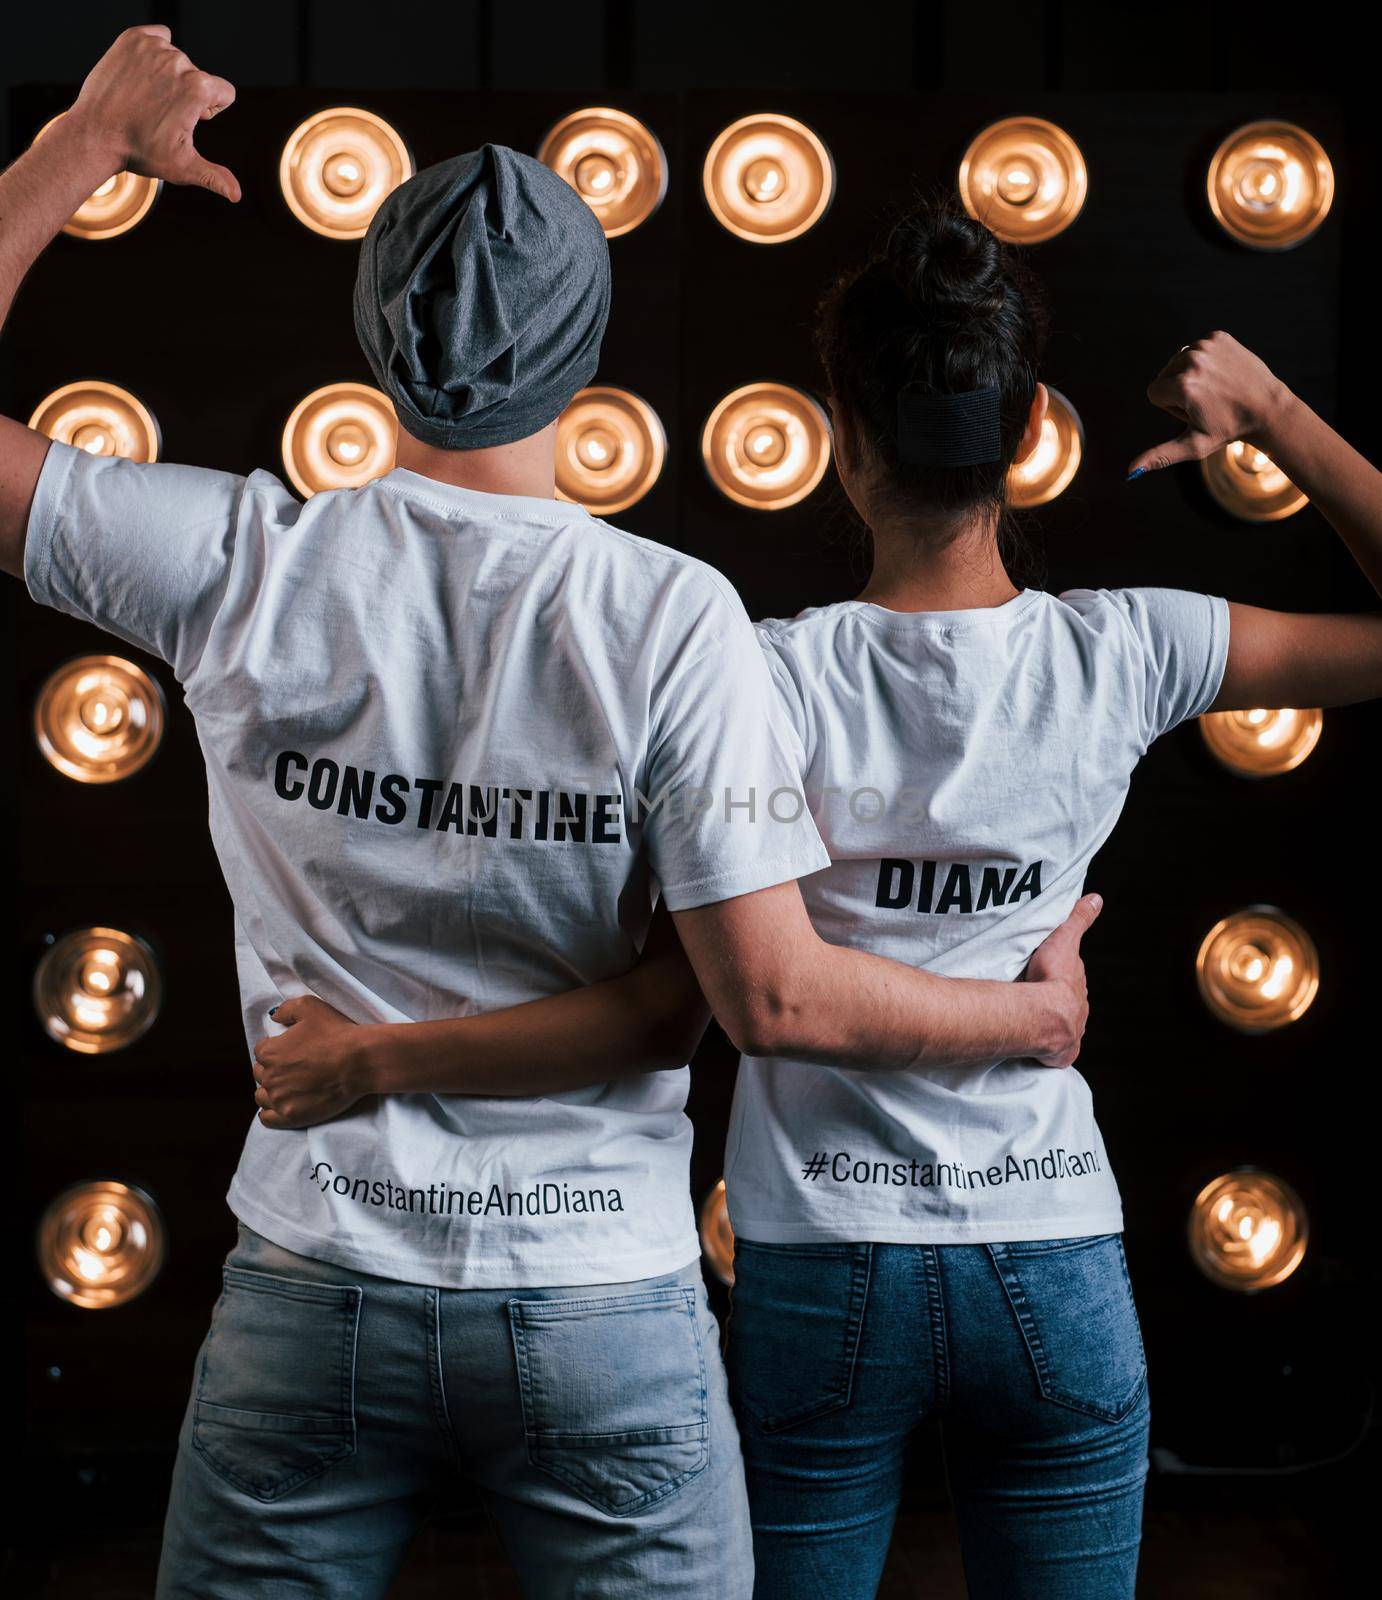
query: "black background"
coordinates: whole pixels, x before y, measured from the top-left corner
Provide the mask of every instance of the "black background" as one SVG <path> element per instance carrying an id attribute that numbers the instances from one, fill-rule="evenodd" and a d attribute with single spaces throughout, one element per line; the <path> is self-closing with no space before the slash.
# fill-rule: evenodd
<path id="1" fill-rule="evenodd" d="M 488 139 L 530 150 L 565 111 L 606 100 L 648 121 L 669 157 L 669 197 L 652 222 L 612 245 L 616 295 L 600 376 L 651 401 L 669 433 L 669 463 L 656 490 L 616 521 L 723 567 L 758 616 L 849 594 L 861 573 L 854 530 L 833 476 L 802 507 L 772 515 L 737 508 L 710 487 L 698 462 L 699 425 L 718 397 L 754 378 L 814 384 L 808 332 L 818 288 L 871 241 L 892 202 L 951 180 L 965 142 L 990 119 L 1019 112 L 1051 116 L 1074 136 L 1090 163 L 1090 198 L 1077 225 L 1033 254 L 1053 298 L 1056 328 L 1045 373 L 1086 423 L 1086 461 L 1067 494 L 1025 522 L 1047 586 L 1162 583 L 1297 609 L 1365 608 L 1374 603 L 1313 508 L 1281 524 L 1238 524 L 1212 506 L 1191 469 L 1124 485 L 1126 459 L 1173 430 L 1143 399 L 1144 383 L 1182 342 L 1225 325 L 1367 451 L 1376 445 L 1370 219 L 1378 204 L 1375 110 L 1360 97 L 1363 51 L 1317 6 L 1310 14 L 1170 4 L 1134 18 L 1112 5 L 859 5 L 842 14 L 812 5 L 265 3 L 147 7 L 72 3 L 8 20 L 0 49 L 0 123 L 17 151 L 56 110 L 121 25 L 165 20 L 197 62 L 241 86 L 240 102 L 198 141 L 240 175 L 246 198 L 235 211 L 205 194 L 165 189 L 148 220 L 114 242 L 59 240 L 30 277 L 0 347 L 0 401 L 22 418 L 48 390 L 79 377 L 106 377 L 133 389 L 161 421 L 165 459 L 278 472 L 281 424 L 298 397 L 325 381 L 369 378 L 349 323 L 355 248 L 315 237 L 290 217 L 277 190 L 277 151 L 298 119 L 333 102 L 366 104 L 400 128 L 420 165 Z M 1363 1453 L 1340 1465 L 1281 1473 L 1344 1452 L 1366 1427 L 1376 1366 L 1363 1317 L 1375 1155 L 1373 757 L 1380 717 L 1369 707 L 1328 713 L 1320 748 L 1298 772 L 1256 785 L 1218 770 L 1189 726 L 1152 751 L 1090 880 L 1109 902 L 1088 951 L 1095 1010 L 1083 1060 L 1127 1207 L 1128 1245 L 1153 1368 L 1156 1462 L 1256 1469 L 1251 1479 L 1161 1474 L 1152 1492 L 1198 1504 L 1237 1495 L 1263 1515 L 1306 1514 L 1318 1531 L 1321 1573 L 1352 1537 Z M 9 839 L 19 896 L 10 935 L 9 1271 L 5 1391 L 21 1422 L 31 1493 L 16 1502 L 30 1541 L 134 1499 L 155 1505 L 232 1224 L 221 1200 L 251 1111 L 224 893 L 205 832 L 205 785 L 193 730 L 167 669 L 149 664 L 170 695 L 170 728 L 158 760 L 129 783 L 83 788 L 46 767 L 28 730 L 35 689 L 67 656 L 104 647 L 96 632 L 27 603 L 5 593 Z M 81 1313 L 51 1297 L 32 1265 L 32 1223 L 66 1183 L 98 1175 L 140 1182 L 156 1196 L 170 1230 L 170 1262 L 152 1292 L 113 1313 Z M 31 1014 L 27 988 L 45 937 L 99 921 L 144 934 L 160 952 L 167 998 L 158 1027 L 125 1054 L 80 1059 L 48 1043 Z M 718 229 L 700 199 L 700 160 L 722 125 L 761 108 L 799 115 L 823 137 L 837 164 L 837 197 L 824 222 L 796 243 L 754 248 Z M 1326 145 L 1340 184 L 1334 215 L 1310 242 L 1284 255 L 1240 250 L 1206 216 L 1202 172 L 1223 133 L 1261 115 L 1300 121 Z M 1217 917 L 1256 900 L 1284 906 L 1320 945 L 1322 991 L 1303 1021 L 1267 1038 L 1243 1039 L 1212 1021 L 1194 993 L 1193 952 Z M 1305 1196 L 1313 1232 L 1305 1265 L 1286 1286 L 1260 1297 L 1232 1297 L 1200 1280 L 1183 1249 L 1187 1204 L 1202 1181 L 1244 1161 L 1275 1169 Z M 696 1198 L 716 1180 L 733 1058 L 713 1033 L 694 1074 Z"/>

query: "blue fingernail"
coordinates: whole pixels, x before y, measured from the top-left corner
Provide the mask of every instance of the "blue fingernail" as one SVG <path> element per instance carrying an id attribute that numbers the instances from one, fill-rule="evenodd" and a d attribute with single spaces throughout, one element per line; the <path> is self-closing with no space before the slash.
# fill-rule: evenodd
<path id="1" fill-rule="evenodd" d="M 1125 481 L 1130 482 L 1144 475 L 1147 469 L 1139 467 L 1127 475 Z"/>
<path id="2" fill-rule="evenodd" d="M 280 1006 L 276 1005 L 268 1011 L 268 1015 L 272 1020 L 276 1015 L 276 1013 Z"/>

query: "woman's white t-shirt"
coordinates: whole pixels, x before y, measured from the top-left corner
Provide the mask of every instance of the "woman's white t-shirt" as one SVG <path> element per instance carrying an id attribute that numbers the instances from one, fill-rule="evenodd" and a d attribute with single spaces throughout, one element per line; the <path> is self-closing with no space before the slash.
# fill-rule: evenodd
<path id="1" fill-rule="evenodd" d="M 759 624 L 759 636 L 794 732 L 806 796 L 832 864 L 800 885 L 813 922 L 823 938 L 951 977 L 1013 980 L 1082 894 L 1087 865 L 1119 819 L 1134 767 L 1155 738 L 1210 706 L 1223 679 L 1229 618 L 1224 600 L 1174 590 L 1134 589 L 1050 595 L 1028 589 L 1000 608 L 903 614 L 854 600 Z M 734 1232 L 755 1241 L 993 1242 L 1095 1235 L 1121 1229 L 1120 1199 L 1081 1074 L 1008 1059 L 968 1069 L 873 1073 L 748 1057 L 740 1064 L 725 1169 Z"/>
<path id="2" fill-rule="evenodd" d="M 310 990 L 358 1020 L 424 1020 L 491 1011 L 623 973 L 642 947 L 658 887 L 672 911 L 715 902 L 812 873 L 828 861 L 809 818 L 766 797 L 800 783 L 768 671 L 738 596 L 710 566 L 611 528 L 567 502 L 474 493 L 399 469 L 359 490 L 319 493 L 302 506 L 277 479 L 98 458 L 54 442 L 38 483 L 27 534 L 26 575 L 32 596 L 163 657 L 182 684 L 206 760 L 212 837 L 232 896 L 244 1026 L 251 1042 L 274 1030 L 267 1013 L 282 997 Z M 677 1271 L 699 1254 L 688 1186 L 687 1068 L 526 1100 L 416 1094 L 364 1099 L 346 1115 L 302 1131 L 269 1131 L 253 1117 L 245 1071 L 248 1139 L 228 1197 L 238 1217 L 287 1249 L 393 1278 L 456 1288 L 609 1283 Z"/>

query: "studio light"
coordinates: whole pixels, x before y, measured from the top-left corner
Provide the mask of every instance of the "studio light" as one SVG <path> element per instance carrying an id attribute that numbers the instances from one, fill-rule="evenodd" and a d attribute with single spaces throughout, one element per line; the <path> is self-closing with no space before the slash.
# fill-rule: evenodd
<path id="1" fill-rule="evenodd" d="M 625 235 L 648 219 L 661 204 L 667 189 L 667 163 L 661 144 L 649 128 L 635 118 L 614 108 L 598 107 L 579 110 L 562 119 L 544 137 L 537 156 L 576 190 L 593 209 L 607 238 Z"/>
<path id="2" fill-rule="evenodd" d="M 1307 497 L 1297 488 L 1264 452 L 1242 441 L 1233 441 L 1200 462 L 1203 478 L 1211 494 L 1221 507 L 1239 519 L 1256 522 L 1281 520 L 1296 513 L 1308 503 Z"/>
<path id="3" fill-rule="evenodd" d="M 86 240 L 104 240 L 123 234 L 137 225 L 150 211 L 161 188 L 160 181 L 122 170 L 105 181 L 73 214 L 63 228 L 63 232 L 73 237 Z M 41 128 L 37 137 L 41 138 L 59 119 L 53 118 Z"/>
<path id="4" fill-rule="evenodd" d="M 580 391 L 559 418 L 557 430 L 556 481 L 559 494 L 599 516 L 612 515 L 633 505 L 649 491 L 660 475 L 666 455 L 666 438 L 661 422 L 653 410 L 643 399 L 624 389 L 598 385 Z"/>
<path id="5" fill-rule="evenodd" d="M 739 504 L 761 510 L 777 510 L 796 504 L 812 492 L 821 481 L 829 462 L 831 445 L 829 423 L 824 411 L 810 396 L 785 384 L 753 383 L 733 391 L 718 403 L 703 426 L 701 453 L 709 478 L 722 493 Z"/>
<path id="6" fill-rule="evenodd" d="M 323 386 L 306 396 L 292 411 L 283 430 L 282 451 L 285 469 L 293 485 L 306 497 L 323 490 L 360 487 L 394 468 L 398 424 L 391 404 L 383 393 L 365 384 L 345 382 Z"/>
<path id="7" fill-rule="evenodd" d="M 1011 505 L 1017 509 L 1028 509 L 1050 502 L 1067 488 L 1078 470 L 1082 459 L 1084 440 L 1082 423 L 1072 404 L 1057 390 L 1048 387 L 1048 406 L 1036 448 L 1024 461 L 1014 464 L 1008 475 L 1008 494 Z"/>
<path id="8" fill-rule="evenodd" d="M 1049 121 L 1033 117 L 1012 117 L 990 124 L 975 137 L 962 158 L 957 179 L 960 195 L 967 212 L 1003 239 L 1018 244 L 1036 244 L 1053 238 L 1077 220 L 1088 192 L 1087 165 L 1080 150 L 1068 133 Z"/>
<path id="9" fill-rule="evenodd" d="M 1270 906 L 1252 906 L 1224 918 L 1213 927 L 1203 941 L 1195 960 L 1199 992 L 1212 1013 L 1230 1026 L 1247 1033 L 1264 1033 L 1298 1020 L 1312 1004 L 1319 987 L 1319 956 L 1307 932 L 1286 914 Z"/>
<path id="10" fill-rule="evenodd" d="M 45 397 L 31 415 L 28 426 L 58 441 L 103 457 L 118 456 L 140 463 L 157 461 L 161 442 L 160 430 L 152 414 L 132 393 L 110 382 L 86 380 L 62 386 Z"/>
<path id="11" fill-rule="evenodd" d="M 155 1022 L 161 1002 L 161 980 L 153 951 L 141 938 L 112 928 L 92 927 L 71 932 L 51 945 L 38 963 L 33 984 L 33 1002 L 40 1021 L 51 1038 L 79 1054 L 105 1054 L 125 1048 L 142 1036 Z"/>
<path id="12" fill-rule="evenodd" d="M 1247 777 L 1265 777 L 1291 771 L 1305 761 L 1314 749 L 1322 732 L 1322 709 L 1256 708 L 1206 714 L 1200 718 L 1201 730 L 1208 748 L 1224 766 Z"/>
<path id="13" fill-rule="evenodd" d="M 164 727 L 164 697 L 158 684 L 136 664 L 112 654 L 75 658 L 57 669 L 42 686 L 34 707 L 34 733 L 45 759 L 62 774 L 80 783 L 103 784 L 126 779 L 146 765 L 159 747 Z"/>
<path id="14" fill-rule="evenodd" d="M 1239 1168 L 1219 1176 L 1201 1190 L 1192 1207 L 1188 1229 L 1189 1249 L 1196 1266 L 1215 1284 L 1234 1291 L 1253 1292 L 1280 1284 L 1296 1270 L 1305 1255 L 1308 1239 L 1308 1216 L 1298 1194 L 1280 1178 L 1253 1168 Z"/>
<path id="15" fill-rule="evenodd" d="M 1334 193 L 1334 177 L 1331 163 L 1321 145 L 1305 130 L 1287 122 L 1259 121 L 1238 128 L 1217 148 L 1207 173 L 1207 193 L 1212 212 L 1223 229 L 1241 243 L 1261 250 L 1284 250 L 1300 243 L 1318 230 L 1330 211 Z"/>
<path id="16" fill-rule="evenodd" d="M 92 1181 L 73 1186 L 49 1203 L 39 1223 L 36 1244 L 40 1270 L 53 1294 L 82 1309 L 107 1309 L 127 1303 L 146 1290 L 158 1275 L 166 1255 L 166 1229 L 157 1206 L 149 1196 L 133 1186 L 117 1181 Z"/>
<path id="17" fill-rule="evenodd" d="M 729 1221 L 725 1182 L 722 1177 L 708 1194 L 702 1206 L 699 1219 L 699 1236 L 705 1260 L 720 1281 L 728 1285 L 734 1283 L 734 1235 Z"/>
<path id="18" fill-rule="evenodd" d="M 297 218 L 316 233 L 335 239 L 359 239 L 365 234 L 380 203 L 393 189 L 413 175 L 412 157 L 400 135 L 381 117 L 358 107 L 336 107 L 322 110 L 299 125 L 291 134 L 282 151 L 279 168 L 280 184 L 286 203 Z"/>
<path id="19" fill-rule="evenodd" d="M 703 168 L 703 189 L 711 212 L 724 227 L 741 239 L 760 244 L 782 243 L 799 237 L 821 219 L 830 203 L 834 185 L 834 165 L 825 145 L 812 130 L 794 118 L 772 112 L 741 118 L 719 133 L 708 151 Z"/>

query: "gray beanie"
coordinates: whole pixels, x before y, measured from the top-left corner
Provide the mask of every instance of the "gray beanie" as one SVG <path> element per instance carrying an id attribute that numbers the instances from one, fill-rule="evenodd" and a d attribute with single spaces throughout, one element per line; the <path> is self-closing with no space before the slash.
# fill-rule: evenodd
<path id="1" fill-rule="evenodd" d="M 379 207 L 361 247 L 353 304 L 357 336 L 379 386 L 393 401 L 401 427 L 425 444 L 461 450 L 499 445 L 532 435 L 554 420 L 595 372 L 611 299 L 608 247 L 594 212 L 566 182 L 537 160 L 502 146 L 488 145 L 427 168 L 393 191 Z"/>

